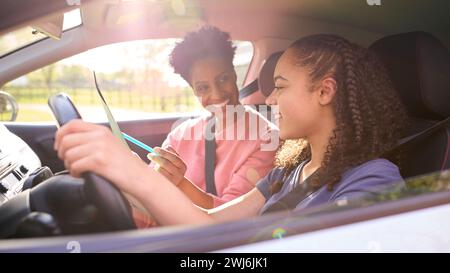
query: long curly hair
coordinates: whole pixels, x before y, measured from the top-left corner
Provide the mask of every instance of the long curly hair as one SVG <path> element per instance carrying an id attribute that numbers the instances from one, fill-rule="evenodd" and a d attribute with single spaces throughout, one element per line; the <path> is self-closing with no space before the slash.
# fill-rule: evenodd
<path id="1" fill-rule="evenodd" d="M 332 76 L 337 84 L 337 90 L 332 105 L 336 121 L 336 126 L 331 136 L 320 168 L 311 177 L 310 184 L 315 190 L 326 183 L 328 191 L 332 191 L 334 187 L 341 179 L 341 175 L 348 169 L 373 159 L 381 157 L 385 157 L 401 167 L 401 156 L 397 154 L 393 156 L 386 156 L 404 134 L 408 123 L 407 114 L 383 66 L 374 53 L 339 36 L 322 34 L 309 36 L 296 41 L 288 48 L 295 54 L 295 64 L 307 69 L 313 86 L 325 77 Z M 275 165 L 285 168 L 285 178 L 303 161 L 311 158 L 311 149 L 307 141 L 302 139 L 284 141 L 277 153 Z M 275 182 L 271 191 L 275 194 L 281 187 L 283 182 Z"/>

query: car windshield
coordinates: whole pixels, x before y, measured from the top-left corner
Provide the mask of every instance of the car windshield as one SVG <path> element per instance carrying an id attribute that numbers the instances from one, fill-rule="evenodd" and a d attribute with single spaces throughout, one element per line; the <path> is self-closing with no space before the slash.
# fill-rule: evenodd
<path id="1" fill-rule="evenodd" d="M 39 32 L 34 32 L 34 28 L 27 26 L 1 36 L 0 37 L 0 57 L 2 57 L 21 48 L 31 44 L 37 41 L 47 38 L 46 35 Z M 80 9 L 74 9 L 74 10 L 64 13 L 63 27 L 63 31 L 75 27 L 80 26 L 82 23 Z"/>

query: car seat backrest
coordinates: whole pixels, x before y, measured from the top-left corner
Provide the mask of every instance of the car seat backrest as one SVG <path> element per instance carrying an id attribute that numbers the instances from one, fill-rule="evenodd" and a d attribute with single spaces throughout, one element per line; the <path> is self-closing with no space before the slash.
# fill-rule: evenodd
<path id="1" fill-rule="evenodd" d="M 279 59 L 283 53 L 285 51 L 277 51 L 279 52 L 272 53 L 267 59 L 261 68 L 258 79 L 258 85 L 260 90 L 262 94 L 267 97 L 271 94 L 273 90 L 275 85 L 274 82 L 274 73 L 276 65 Z"/>
<path id="2" fill-rule="evenodd" d="M 240 98 L 243 102 L 246 98 L 259 90 L 262 95 L 260 99 L 260 104 L 254 105 L 258 111 L 262 111 L 262 109 L 266 109 L 270 112 L 270 108 L 265 103 L 265 98 L 270 95 L 274 88 L 274 83 L 273 76 L 277 62 L 281 55 L 282 55 L 283 51 L 280 51 L 273 53 L 266 59 L 261 68 L 259 73 L 258 78 L 253 81 L 240 90 Z"/>
<path id="3" fill-rule="evenodd" d="M 424 32 L 411 32 L 388 36 L 380 39 L 371 45 L 370 49 L 376 53 L 385 66 L 393 84 L 406 108 L 411 119 L 410 134 L 417 133 L 450 116 L 450 52 L 436 37 Z M 449 151 L 450 143 L 450 126 L 445 126 L 413 147 L 406 150 L 406 162 L 403 174 L 408 177 L 450 168 Z"/>

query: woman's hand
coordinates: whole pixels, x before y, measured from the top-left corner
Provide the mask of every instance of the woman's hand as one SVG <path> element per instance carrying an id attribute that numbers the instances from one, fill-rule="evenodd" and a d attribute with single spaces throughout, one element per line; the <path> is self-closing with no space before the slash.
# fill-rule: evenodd
<path id="1" fill-rule="evenodd" d="M 79 177 L 85 172 L 90 171 L 107 179 L 115 184 L 124 191 L 131 193 L 134 187 L 133 184 L 138 182 L 139 175 L 146 171 L 146 165 L 132 154 L 111 132 L 107 127 L 84 122 L 80 120 L 73 120 L 60 128 L 56 133 L 54 146 L 58 153 L 58 157 L 64 161 L 65 167 L 69 170 L 71 175 L 75 177 Z"/>
<path id="2" fill-rule="evenodd" d="M 188 224 L 211 223 L 215 220 L 192 204 L 191 200 L 171 183 L 161 174 L 149 169 L 146 164 L 135 156 L 106 127 L 84 122 L 80 120 L 74 120 L 61 127 L 57 132 L 55 138 L 55 148 L 58 152 L 58 156 L 63 160 L 66 167 L 73 176 L 79 177 L 85 172 L 90 171 L 105 178 L 116 185 L 119 189 L 133 197 L 143 205 L 143 209 L 155 217 L 156 221 L 162 225 L 175 224 Z M 164 154 L 163 150 L 157 152 Z"/>
<path id="3" fill-rule="evenodd" d="M 159 166 L 156 170 L 162 174 L 176 186 L 178 186 L 185 178 L 186 169 L 187 169 L 186 165 L 173 148 L 169 146 L 167 149 L 164 149 L 159 147 L 155 147 L 155 151 L 159 155 L 148 154 L 147 157 L 152 161 L 158 164 Z"/>

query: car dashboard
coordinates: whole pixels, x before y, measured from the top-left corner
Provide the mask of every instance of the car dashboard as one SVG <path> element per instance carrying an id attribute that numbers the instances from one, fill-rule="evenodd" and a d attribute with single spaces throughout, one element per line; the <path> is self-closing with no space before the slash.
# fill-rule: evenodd
<path id="1" fill-rule="evenodd" d="M 35 173 L 41 166 L 40 160 L 34 151 L 20 138 L 12 133 L 2 124 L 0 124 L 0 202 L 0 206 L 21 192 L 26 184 L 29 177 Z"/>
<path id="2" fill-rule="evenodd" d="M 53 173 L 48 166 L 43 166 L 38 156 L 25 141 L 7 129 L 4 125 L 0 123 L 0 239 L 58 236 L 60 235 L 94 233 L 118 230 L 134 229 L 135 227 L 128 201 L 112 186 L 105 180 L 94 175 L 87 174 L 82 178 L 76 178 L 69 175 L 67 171 Z"/>

